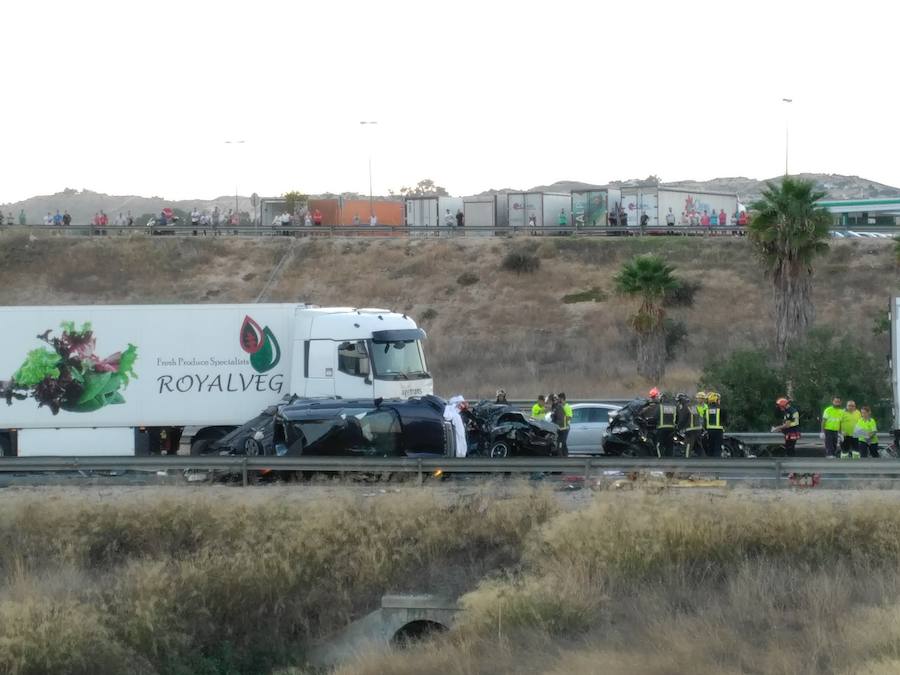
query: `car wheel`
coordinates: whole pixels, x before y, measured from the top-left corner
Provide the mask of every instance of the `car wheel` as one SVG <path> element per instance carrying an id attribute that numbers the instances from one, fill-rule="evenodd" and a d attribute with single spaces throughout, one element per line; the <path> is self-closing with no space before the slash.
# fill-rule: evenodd
<path id="1" fill-rule="evenodd" d="M 506 441 L 495 441 L 490 448 L 490 458 L 508 458 L 511 454 L 511 449 L 510 444 Z"/>
<path id="2" fill-rule="evenodd" d="M 251 437 L 246 439 L 244 443 L 244 452 L 245 456 L 252 457 L 256 457 L 262 455 L 262 449 L 260 443 Z"/>

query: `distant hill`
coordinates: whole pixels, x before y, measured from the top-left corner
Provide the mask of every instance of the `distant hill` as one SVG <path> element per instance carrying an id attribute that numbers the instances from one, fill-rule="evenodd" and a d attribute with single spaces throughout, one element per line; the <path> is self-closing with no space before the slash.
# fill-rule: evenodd
<path id="1" fill-rule="evenodd" d="M 102 210 L 113 220 L 119 212 L 126 214 L 129 210 L 136 219 L 145 214 L 158 214 L 165 206 L 190 212 L 195 206 L 201 210 L 212 210 L 216 205 L 222 213 L 235 208 L 235 196 L 224 196 L 209 200 L 169 200 L 161 197 L 119 196 L 84 190 L 67 189 L 56 194 L 36 196 L 20 202 L 4 204 L 0 207 L 4 214 L 11 212 L 17 219 L 20 209 L 24 209 L 28 224 L 39 224 L 48 212 L 53 214 L 58 210 L 62 213 L 67 209 L 72 216 L 74 224 L 89 224 L 95 213 Z M 240 212 L 250 212 L 251 208 L 250 197 L 238 196 L 238 203 Z"/>
<path id="2" fill-rule="evenodd" d="M 829 199 L 866 199 L 886 197 L 900 197 L 900 188 L 889 186 L 855 176 L 848 176 L 836 174 L 807 174 L 793 176 L 814 181 L 818 189 L 826 192 Z M 736 193 L 742 203 L 748 204 L 758 199 L 767 182 L 780 183 L 782 175 L 766 180 L 759 180 L 743 177 L 716 178 L 704 181 L 687 180 L 660 184 L 667 186 L 702 191 Z M 531 191 L 558 192 L 570 192 L 573 190 L 609 187 L 605 185 L 590 184 L 574 181 L 559 181 L 550 185 L 536 186 Z M 636 180 L 614 181 L 608 186 L 617 187 L 635 186 L 649 183 L 648 179 Z"/>

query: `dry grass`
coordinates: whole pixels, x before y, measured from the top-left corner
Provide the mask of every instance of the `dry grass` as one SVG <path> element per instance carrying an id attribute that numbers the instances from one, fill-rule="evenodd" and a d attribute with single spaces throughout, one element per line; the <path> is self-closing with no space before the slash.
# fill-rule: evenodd
<path id="1" fill-rule="evenodd" d="M 313 238 L 298 241 L 277 237 L 263 239 L 110 237 L 91 240 L 42 236 L 34 242 L 20 235 L 0 233 L 0 304 L 126 302 L 252 302 L 268 280 L 273 267 L 290 249 L 293 255 L 266 298 L 271 301 L 307 301 L 326 304 L 391 307 L 418 317 L 430 310 L 438 314 L 422 322 L 428 330 L 430 363 L 440 394 L 462 392 L 471 397 L 491 395 L 500 386 L 516 398 L 529 398 L 539 391 L 564 389 L 571 395 L 627 396 L 645 385 L 636 375 L 624 322 L 632 307 L 612 293 L 612 278 L 624 260 L 637 253 L 654 251 L 676 266 L 681 277 L 701 283 L 693 308 L 673 308 L 672 315 L 686 322 L 689 337 L 662 384 L 674 390 L 694 386 L 702 363 L 709 355 L 768 342 L 772 326 L 769 285 L 754 260 L 747 241 L 722 238 L 501 239 L 493 238 L 390 240 L 371 238 L 336 240 Z M 818 266 L 815 295 L 820 322 L 842 329 L 852 326 L 862 349 L 885 351 L 884 339 L 871 336 L 872 316 L 885 305 L 898 276 L 891 241 L 834 241 L 831 252 Z M 533 252 L 542 262 L 537 273 L 521 275 L 501 269 L 503 258 L 512 250 Z M 565 305 L 564 296 L 596 287 L 606 300 Z M 467 286 L 457 282 L 465 273 L 480 279 Z"/>
<path id="2" fill-rule="evenodd" d="M 444 503 L 423 492 L 369 499 L 341 497 L 298 505 L 268 499 L 248 506 L 195 497 L 172 499 L 155 504 L 118 502 L 106 504 L 69 497 L 57 500 L 25 499 L 0 515 L 0 673 L 137 672 L 268 672 L 276 663 L 300 659 L 303 645 L 314 636 L 337 629 L 357 615 L 370 611 L 384 592 L 435 588 L 452 595 L 468 590 L 486 574 L 518 563 L 527 533 L 558 511 L 553 498 L 545 492 L 529 490 L 502 500 L 476 495 Z"/>
<path id="3" fill-rule="evenodd" d="M 900 549 L 900 517 L 894 516 L 894 502 L 849 500 L 843 504 L 805 503 L 797 498 L 766 505 L 735 499 L 640 497 L 628 500 L 617 494 L 614 503 L 606 496 L 584 511 L 562 514 L 538 530 L 530 540 L 521 574 L 486 582 L 463 599 L 469 610 L 454 633 L 409 652 L 370 652 L 338 671 L 339 675 L 406 675 L 506 673 L 638 673 L 759 674 L 888 673 L 900 662 L 900 574 L 896 568 Z"/>

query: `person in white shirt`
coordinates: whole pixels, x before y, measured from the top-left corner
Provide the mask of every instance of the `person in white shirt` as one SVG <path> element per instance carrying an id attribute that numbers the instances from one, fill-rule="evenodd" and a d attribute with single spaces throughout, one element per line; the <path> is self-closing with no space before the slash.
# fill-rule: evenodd
<path id="1" fill-rule="evenodd" d="M 444 419 L 450 422 L 453 428 L 455 440 L 455 457 L 464 459 L 467 455 L 467 442 L 464 423 L 461 415 L 461 411 L 467 409 L 467 404 L 463 396 L 457 395 L 449 399 L 443 414 Z"/>
<path id="2" fill-rule="evenodd" d="M 373 213 L 370 218 L 370 226 L 377 226 L 378 222 L 377 220 L 377 216 Z"/>

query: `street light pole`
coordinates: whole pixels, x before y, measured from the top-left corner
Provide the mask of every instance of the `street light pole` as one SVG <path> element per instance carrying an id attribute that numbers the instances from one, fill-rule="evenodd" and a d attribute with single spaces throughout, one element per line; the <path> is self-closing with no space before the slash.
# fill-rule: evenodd
<path id="1" fill-rule="evenodd" d="M 368 169 L 369 177 L 369 193 L 370 215 L 370 220 L 374 213 L 372 177 L 372 150 L 371 137 L 369 143 Z M 378 121 L 360 121 L 360 125 L 377 125 Z"/>
<path id="2" fill-rule="evenodd" d="M 789 176 L 788 167 L 789 139 L 789 114 L 785 116 L 785 176 Z M 793 103 L 791 98 L 782 98 L 782 102 L 789 104 Z"/>

